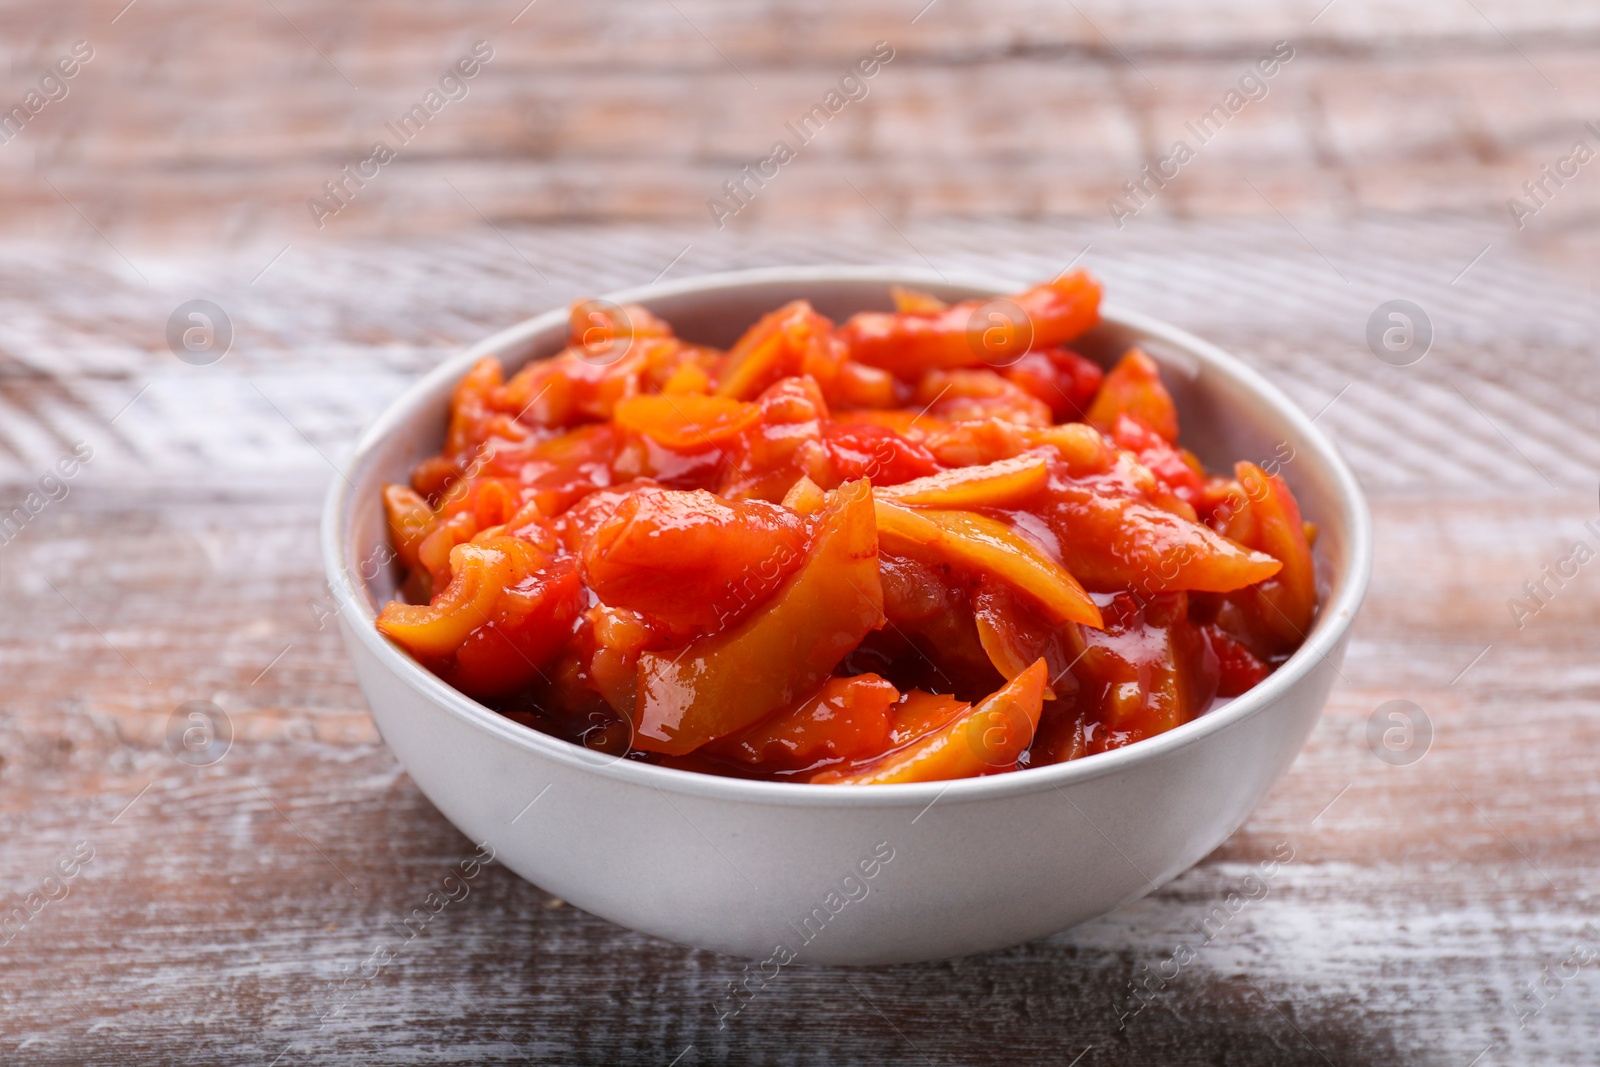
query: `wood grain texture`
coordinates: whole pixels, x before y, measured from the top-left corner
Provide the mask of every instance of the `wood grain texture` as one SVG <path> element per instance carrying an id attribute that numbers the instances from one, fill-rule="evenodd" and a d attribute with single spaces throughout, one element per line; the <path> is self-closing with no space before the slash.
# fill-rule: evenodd
<path id="1" fill-rule="evenodd" d="M 1192 872 L 1143 902 L 1067 933 L 993 956 L 875 972 L 801 968 L 724 1030 L 710 1005 L 742 964 L 634 935 L 582 914 L 494 867 L 411 942 L 398 924 L 471 848 L 423 799 L 379 743 L 331 627 L 320 629 L 315 525 L 321 491 L 358 426 L 414 375 L 479 333 L 579 291 L 647 280 L 697 235 L 693 230 L 511 230 L 515 243 L 543 253 L 544 284 L 495 236 L 347 244 L 319 258 L 286 256 L 259 284 L 212 285 L 239 327 L 235 350 L 213 367 L 184 366 L 154 337 L 196 263 L 176 261 L 165 294 L 116 273 L 81 279 L 70 260 L 0 259 L 28 299 L 12 298 L 6 481 L 13 500 L 71 440 L 92 440 L 96 457 L 0 554 L 0 655 L 8 679 L 0 783 L 7 821 L 4 899 L 15 907 L 77 840 L 96 850 L 64 900 L 49 905 L 3 948 L 1 1056 L 26 1063 L 617 1062 L 1067 1062 L 1088 1047 L 1082 1063 L 1442 1063 L 1584 1062 L 1600 1027 L 1590 967 L 1519 1028 L 1525 985 L 1599 937 L 1593 927 L 1599 681 L 1590 654 L 1600 627 L 1600 587 L 1586 570 L 1519 631 L 1507 604 L 1595 518 L 1594 384 L 1584 376 L 1591 313 L 1556 279 L 1508 250 L 1449 285 L 1484 236 L 1458 224 L 1385 224 L 1309 234 L 1352 280 L 1348 285 L 1276 220 L 1196 226 L 1155 223 L 1133 242 L 1085 257 L 1125 299 L 1231 345 L 1323 414 L 1373 494 L 1380 551 L 1371 595 L 1328 712 L 1295 768 L 1239 833 Z M 1089 231 L 989 223 L 904 231 L 940 269 L 1038 275 L 1082 248 Z M 686 255 L 673 270 L 834 258 L 922 260 L 888 233 L 830 239 L 779 233 Z M 1367 312 L 1401 277 L 1442 324 L 1435 351 L 1411 369 L 1381 365 L 1360 340 Z M 1128 985 L 1169 958 L 1283 841 L 1296 856 L 1150 1005 L 1128 1020 Z M 179 765 L 164 739 L 175 707 L 198 698 L 225 708 L 237 734 L 228 756 L 205 770 Z M 1436 729 L 1432 750 L 1414 766 L 1386 766 L 1367 747 L 1368 718 L 1393 697 L 1421 704 Z M 406 942 L 392 965 L 341 995 L 328 990 L 381 946 Z M 16 324 L 58 306 L 49 351 Z M 114 310 L 109 320 L 79 320 L 70 310 L 90 291 Z M 1532 309 L 1511 317 L 1500 291 Z"/>
<path id="2" fill-rule="evenodd" d="M 96 59 L 0 153 L 0 513 L 21 502 L 79 441 L 94 455 L 0 550 L 0 1062 L 23 1064 L 708 1063 L 1411 1064 L 1591 1064 L 1600 1041 L 1600 980 L 1589 966 L 1538 1001 L 1527 990 L 1584 945 L 1600 951 L 1593 875 L 1600 856 L 1600 572 L 1588 564 L 1520 628 L 1507 602 L 1591 531 L 1600 467 L 1595 221 L 1600 170 L 1573 180 L 1520 232 L 1503 204 L 1600 116 L 1600 19 L 1591 3 L 1281 3 L 1002 4 L 865 2 L 733 7 L 699 3 L 378 4 L 15 3 L 0 12 L 0 101 L 18 100 L 73 40 L 93 40 Z M 1379 548 L 1372 589 L 1329 708 L 1294 768 L 1241 830 L 1204 862 L 1146 900 L 1068 932 L 992 956 L 877 970 L 795 967 L 726 1029 L 711 1006 L 743 964 L 614 928 L 491 866 L 413 939 L 401 923 L 472 848 L 419 793 L 377 738 L 322 601 L 315 535 L 321 495 L 360 428 L 417 375 L 488 332 L 581 295 L 714 270 L 787 263 L 898 263 L 946 273 L 1049 277 L 1080 256 L 1120 302 L 1194 330 L 1258 366 L 1336 438 L 1372 496 Z M 480 37 L 497 49 L 482 77 L 323 231 L 303 203 Z M 897 57 L 729 226 L 716 229 L 703 203 L 880 38 Z M 1104 202 L 1280 38 L 1295 43 L 1296 59 L 1145 209 L 1117 229 Z M 1413 367 L 1385 366 L 1364 340 L 1373 311 L 1393 298 L 1419 303 L 1433 327 L 1432 350 Z M 222 306 L 234 331 L 228 355 L 208 367 L 176 360 L 164 335 L 174 308 L 199 297 Z M 236 737 L 221 762 L 199 769 L 176 761 L 166 739 L 176 708 L 195 699 L 223 707 Z M 1366 741 L 1375 708 L 1398 697 L 1422 706 L 1435 733 L 1425 758 L 1386 765 Z M 94 849 L 62 899 L 3 927 L 78 841 Z M 1195 959 L 1132 1016 L 1129 986 L 1202 939 Z M 398 956 L 371 979 L 335 987 L 385 945 Z M 1295 857 L 1255 893 L 1257 865 L 1287 843 Z M 1230 892 L 1260 896 L 1219 925 Z"/>
<path id="3" fill-rule="evenodd" d="M 921 2 L 722 5 L 635 0 L 598 7 L 564 2 L 314 4 L 157 0 L 14 4 L 0 18 L 6 58 L 0 101 L 18 101 L 74 40 L 97 49 L 62 101 L 47 105 L 15 140 L 0 147 L 0 225 L 7 234 L 123 244 L 182 235 L 205 241 L 303 242 L 336 233 L 400 233 L 499 222 L 710 220 L 706 204 L 744 164 L 756 161 L 880 39 L 896 56 L 737 220 L 742 225 L 802 217 L 847 223 L 931 215 L 1033 218 L 1060 213 L 1106 218 L 1106 201 L 1210 108 L 1280 39 L 1296 56 L 1148 210 L 1175 218 L 1261 214 L 1263 196 L 1286 212 L 1457 211 L 1510 224 L 1506 201 L 1569 150 L 1600 111 L 1600 20 L 1583 0 L 1389 3 L 1222 0 L 1196 8 L 1153 3 L 940 0 L 917 17 Z M 306 205 L 347 164 L 356 163 L 477 39 L 496 49 L 465 100 L 450 104 L 320 231 Z M 1600 181 L 1587 174 L 1566 184 L 1529 225 L 1547 236 L 1595 224 Z"/>

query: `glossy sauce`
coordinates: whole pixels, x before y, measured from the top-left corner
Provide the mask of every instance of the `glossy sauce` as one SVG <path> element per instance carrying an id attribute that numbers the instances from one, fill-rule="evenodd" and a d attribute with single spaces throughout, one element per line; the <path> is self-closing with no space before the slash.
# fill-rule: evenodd
<path id="1" fill-rule="evenodd" d="M 1247 462 L 1213 475 L 1179 444 L 1177 412 L 1152 360 L 1132 349 L 1107 372 L 1067 347 L 1098 320 L 1099 283 L 1079 272 L 1015 295 L 999 319 L 992 302 L 945 306 L 927 294 L 897 293 L 900 311 L 863 313 L 836 325 L 798 301 L 763 317 L 726 353 L 685 342 L 645 309 L 575 304 L 570 347 L 505 379 L 497 361 L 482 360 L 456 389 L 445 448 L 384 496 L 408 602 L 387 605 L 378 627 L 443 679 L 525 725 L 614 756 L 714 774 L 792 781 L 886 783 L 993 774 L 1103 753 L 1171 729 L 1259 682 L 1300 645 L 1317 609 L 1310 529 L 1283 480 Z"/>

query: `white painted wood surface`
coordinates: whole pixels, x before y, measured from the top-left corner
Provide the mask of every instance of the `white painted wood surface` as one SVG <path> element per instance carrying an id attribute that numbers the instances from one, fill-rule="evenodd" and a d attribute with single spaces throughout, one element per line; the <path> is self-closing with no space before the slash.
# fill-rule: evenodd
<path id="1" fill-rule="evenodd" d="M 7 907 L 20 903 L 77 840 L 91 843 L 95 859 L 1 951 L 7 1062 L 512 1062 L 615 1062 L 753 1060 L 770 1062 L 1047 1060 L 1092 1063 L 1462 1063 L 1585 1062 L 1600 1025 L 1589 967 L 1520 1030 L 1521 986 L 1594 941 L 1598 585 L 1586 569 L 1518 632 L 1506 604 L 1596 518 L 1592 324 L 1578 292 L 1510 251 L 1489 254 L 1452 287 L 1450 280 L 1494 234 L 1449 225 L 1305 226 L 1351 281 L 1347 285 L 1277 219 L 1206 227 L 1156 223 L 1133 242 L 1087 255 L 1118 297 L 1232 345 L 1323 416 L 1372 492 L 1380 547 L 1372 594 L 1328 714 L 1292 773 L 1228 845 L 1152 899 L 1074 931 L 997 956 L 879 972 L 797 971 L 783 991 L 720 1032 L 708 1003 L 740 965 L 612 929 L 494 868 L 325 1024 L 326 985 L 362 963 L 470 846 L 423 801 L 377 740 L 331 628 L 319 632 L 314 529 L 320 494 L 356 430 L 403 384 L 461 342 L 580 291 L 648 280 L 688 244 L 674 271 L 824 259 L 922 261 L 889 230 L 828 241 L 777 234 L 712 246 L 698 230 L 511 231 L 517 245 L 542 252 L 542 284 L 495 235 L 346 244 L 325 257 L 286 255 L 262 280 L 183 287 L 195 263 L 171 260 L 164 289 L 11 250 L 2 260 L 7 361 L 6 484 L 13 500 L 77 439 L 92 443 L 94 458 L 0 555 L 7 712 L 0 738 Z M 938 269 L 1041 275 L 1097 236 L 1084 225 L 943 224 L 904 228 Z M 1122 1031 L 1126 984 L 1160 963 L 1284 840 L 1296 858 Z M 1360 340 L 1367 312 L 1395 291 L 1415 296 L 1439 326 L 1434 351 L 1411 369 L 1381 365 Z M 171 306 L 210 291 L 235 322 L 235 350 L 208 368 L 179 363 L 157 336 Z M 175 707 L 198 698 L 226 709 L 237 739 L 219 764 L 198 770 L 176 762 L 163 737 Z M 1431 752 L 1413 766 L 1386 766 L 1366 747 L 1367 718 L 1391 697 L 1417 701 L 1437 732 Z"/>
<path id="2" fill-rule="evenodd" d="M 883 1062 L 1117 1064 L 1591 1064 L 1600 1045 L 1600 968 L 1586 966 L 1535 1001 L 1525 991 L 1584 946 L 1600 952 L 1594 877 L 1600 854 L 1600 563 L 1586 565 L 1519 631 L 1507 602 L 1591 531 L 1600 467 L 1593 222 L 1600 171 L 1573 181 L 1520 233 L 1503 204 L 1600 114 L 1593 78 L 1600 28 L 1591 4 L 1451 4 L 1313 3 L 1000 5 L 838 4 L 821 9 L 634 3 L 603 13 L 557 0 L 505 5 L 212 5 L 118 3 L 14 5 L 0 14 L 10 61 L 1 100 L 18 99 L 72 40 L 94 39 L 98 55 L 0 156 L 0 505 L 20 504 L 77 441 L 94 455 L 0 550 L 0 926 L 82 841 L 95 850 L 58 898 L 0 936 L 0 1063 L 40 1064 Z M 319 629 L 315 527 L 321 493 L 360 427 L 409 381 L 466 342 L 576 296 L 673 276 L 772 263 L 891 262 L 1033 280 L 1082 255 L 1117 300 L 1216 339 L 1265 371 L 1336 436 L 1373 497 L 1379 548 L 1372 592 L 1328 712 L 1293 770 L 1237 836 L 1152 898 L 1071 932 L 989 957 L 872 972 L 801 968 L 722 1031 L 710 1006 L 741 965 L 617 930 L 492 867 L 377 974 L 337 991 L 471 848 L 417 792 L 377 739 L 332 628 Z M 303 202 L 480 34 L 500 49 L 465 101 L 321 232 Z M 1109 224 L 1103 201 L 1278 38 L 1300 48 L 1271 90 L 1123 230 Z M 878 38 L 895 42 L 896 60 L 727 230 L 712 226 L 703 201 Z M 1160 967 L 1283 841 L 1295 856 L 1127 1026 L 1128 984 Z M 164 339 L 169 314 L 195 297 L 216 301 L 232 321 L 232 350 L 210 367 L 179 362 Z M 1374 308 L 1399 297 L 1423 306 L 1436 335 L 1414 367 L 1381 364 L 1363 339 Z M 1372 712 L 1390 698 L 1416 701 L 1435 729 L 1428 755 L 1406 767 L 1380 762 L 1365 740 Z M 236 739 L 215 766 L 182 765 L 165 740 L 175 708 L 197 699 L 225 709 Z"/>

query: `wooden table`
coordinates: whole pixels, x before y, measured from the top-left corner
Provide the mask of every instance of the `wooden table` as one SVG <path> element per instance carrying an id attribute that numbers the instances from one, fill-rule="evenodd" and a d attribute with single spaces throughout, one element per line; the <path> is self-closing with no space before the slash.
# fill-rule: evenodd
<path id="1" fill-rule="evenodd" d="M 15 5 L 0 15 L 11 49 L 9 101 L 79 38 L 97 54 L 0 157 L 0 502 L 35 506 L 0 545 L 0 811 L 0 1062 L 21 1064 L 582 1063 L 1582 1064 L 1600 1049 L 1600 979 L 1574 953 L 1600 953 L 1594 888 L 1600 779 L 1600 563 L 1586 563 L 1519 621 L 1509 604 L 1582 541 L 1599 550 L 1600 398 L 1592 267 L 1600 172 L 1582 171 L 1520 232 L 1503 203 L 1600 117 L 1594 74 L 1600 26 L 1591 5 L 1424 4 L 1399 15 L 1362 0 L 1255 11 L 1241 1 L 1178 17 L 1176 5 L 1001 5 L 840 3 L 823 10 L 640 2 L 608 21 L 560 0 L 525 8 L 164 4 Z M 789 262 L 891 262 L 1032 280 L 1081 257 L 1122 301 L 1222 342 L 1275 379 L 1338 440 L 1372 496 L 1378 563 L 1340 687 L 1296 766 L 1238 833 L 1200 865 L 1142 902 L 1058 936 L 985 957 L 879 970 L 804 968 L 722 1030 L 710 1005 L 741 964 L 611 927 L 493 866 L 380 973 L 345 983 L 472 846 L 423 799 L 377 738 L 323 605 L 315 531 L 321 494 L 357 431 L 414 377 L 482 334 L 582 294 L 714 269 Z M 496 57 L 413 147 L 318 231 L 303 204 L 479 38 L 495 41 Z M 703 203 L 880 38 L 897 56 L 732 226 L 716 229 Z M 1103 204 L 1281 38 L 1298 47 L 1270 90 L 1119 230 Z M 1285 843 L 1294 857 L 1137 1015 L 1129 993 Z M 1434 329 L 1427 357 L 1406 368 L 1381 363 L 1365 341 L 1370 316 L 1394 298 L 1420 304 Z M 179 361 L 165 338 L 169 315 L 191 299 L 213 300 L 232 327 L 227 356 L 204 366 Z M 1379 705 L 1401 698 L 1423 708 L 1433 737 L 1414 761 L 1380 760 L 1367 739 Z M 190 700 L 214 702 L 232 724 L 232 746 L 206 767 L 174 758 Z M 82 441 L 73 476 L 40 483 Z"/>

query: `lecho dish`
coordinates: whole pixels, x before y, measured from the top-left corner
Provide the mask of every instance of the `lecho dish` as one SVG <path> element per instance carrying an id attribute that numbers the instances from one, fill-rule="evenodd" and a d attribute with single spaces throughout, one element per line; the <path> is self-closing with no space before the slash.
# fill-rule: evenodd
<path id="1" fill-rule="evenodd" d="M 1318 602 L 1303 644 L 1249 690 L 1153 737 L 1046 766 L 1031 765 L 1042 745 L 1031 742 L 1028 769 L 952 780 L 813 786 L 796 773 L 743 777 L 662 766 L 680 758 L 636 748 L 620 715 L 576 723 L 578 744 L 516 722 L 436 675 L 375 626 L 388 601 L 419 599 L 414 576 L 406 593 L 383 495 L 446 447 L 455 393 L 481 358 L 492 356 L 512 375 L 568 347 L 572 316 L 563 308 L 514 324 L 442 363 L 384 408 L 329 485 L 321 544 L 335 617 L 377 729 L 411 781 L 468 839 L 492 846 L 498 863 L 590 914 L 669 940 L 762 961 L 866 858 L 894 853 L 871 882 L 871 895 L 836 914 L 801 951 L 806 964 L 878 965 L 988 951 L 1053 933 L 1137 899 L 1198 862 L 1238 828 L 1295 761 L 1335 683 L 1372 570 L 1372 527 L 1360 486 L 1327 437 L 1289 397 L 1216 345 L 1131 309 L 1103 304 L 1097 325 L 1068 343 L 1104 370 L 1138 347 L 1154 360 L 1179 415 L 1183 443 L 1213 471 L 1228 472 L 1242 456 L 1289 482 L 1305 518 L 1318 525 L 1314 548 Z M 911 287 L 951 303 L 978 302 L 965 338 L 990 356 L 956 371 L 1023 368 L 1018 350 L 1058 343 L 1027 332 L 1012 283 L 892 267 L 830 265 L 762 269 L 657 282 L 578 309 L 596 378 L 631 350 L 644 316 L 606 340 L 618 306 L 643 306 L 689 340 L 731 350 L 748 324 L 797 299 L 841 324 L 863 310 L 892 311 L 895 287 Z M 955 426 L 945 396 L 906 423 L 911 437 L 930 415 Z M 484 698 L 529 723 L 535 714 L 512 695 Z M 987 724 L 958 742 L 980 748 L 1007 735 Z M 1065 700 L 1040 701 L 1040 741 Z M 641 438 L 640 449 L 658 458 L 677 453 Z M 1092 592 L 1098 579 L 1071 571 Z M 737 772 L 746 765 L 735 759 L 716 767 Z M 555 660 L 539 669 L 554 681 Z M 1045 536 L 1030 522 L 1023 536 Z"/>
<path id="2" fill-rule="evenodd" d="M 896 311 L 859 312 L 836 324 L 799 299 L 762 316 L 725 352 L 687 341 L 645 307 L 584 300 L 573 307 L 567 348 L 506 378 L 496 358 L 482 358 L 455 388 L 443 450 L 383 492 L 392 546 L 405 570 L 402 597 L 383 608 L 376 627 L 451 686 L 524 725 L 617 757 L 725 776 L 823 784 L 892 784 L 975 777 L 1082 759 L 1170 731 L 1261 682 L 1305 641 L 1318 611 L 1314 537 L 1282 477 L 1244 460 L 1213 474 L 1181 442 L 1177 409 L 1151 357 L 1131 347 L 1107 369 L 1067 347 L 1099 322 L 1100 284 L 1080 271 L 1008 297 L 947 304 L 921 291 L 895 289 Z"/>

